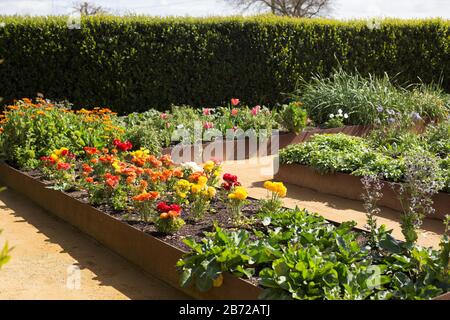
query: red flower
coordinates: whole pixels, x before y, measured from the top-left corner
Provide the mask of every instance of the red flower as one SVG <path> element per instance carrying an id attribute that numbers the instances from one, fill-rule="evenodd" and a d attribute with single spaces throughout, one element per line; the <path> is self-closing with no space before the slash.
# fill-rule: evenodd
<path id="1" fill-rule="evenodd" d="M 59 162 L 57 165 L 57 170 L 69 170 L 71 168 L 71 164 L 63 162 Z"/>
<path id="2" fill-rule="evenodd" d="M 126 141 L 122 142 L 118 139 L 115 139 L 113 142 L 114 146 L 115 146 L 120 150 L 124 152 L 125 152 L 129 150 L 133 147 L 130 141 Z"/>
<path id="3" fill-rule="evenodd" d="M 168 118 L 168 115 L 166 113 L 162 113 L 160 116 L 162 120 L 163 119 L 164 120 Z"/>
<path id="4" fill-rule="evenodd" d="M 175 204 L 170 205 L 165 202 L 162 202 L 158 203 L 157 207 L 156 207 L 159 212 L 170 212 L 177 213 L 178 216 L 181 211 L 181 207 L 179 205 Z"/>
<path id="5" fill-rule="evenodd" d="M 172 207 L 164 202 L 159 202 L 157 206 L 158 207 L 156 207 L 159 212 L 166 212 L 170 211 L 171 208 Z"/>
<path id="6" fill-rule="evenodd" d="M 231 115 L 234 116 L 236 116 L 238 113 L 238 109 L 233 108 L 231 111 Z"/>
<path id="7" fill-rule="evenodd" d="M 56 162 L 52 157 L 48 156 L 42 156 L 40 159 L 41 161 L 46 162 L 46 165 L 50 165 L 48 164 L 52 165 L 56 163 Z"/>
<path id="8" fill-rule="evenodd" d="M 205 115 L 206 116 L 211 114 L 211 109 L 209 108 L 204 108 L 203 111 L 203 115 Z"/>
<path id="9" fill-rule="evenodd" d="M 231 188 L 231 184 L 227 182 L 223 182 L 225 183 L 222 183 L 222 187 L 226 190 L 229 191 Z"/>
<path id="10" fill-rule="evenodd" d="M 240 102 L 240 100 L 236 98 L 232 98 L 231 100 L 231 104 L 234 106 L 237 106 Z"/>
<path id="11" fill-rule="evenodd" d="M 236 175 L 233 175 L 229 173 L 225 173 L 223 176 L 223 180 L 227 181 L 225 182 L 233 183 L 237 182 L 238 178 Z"/>

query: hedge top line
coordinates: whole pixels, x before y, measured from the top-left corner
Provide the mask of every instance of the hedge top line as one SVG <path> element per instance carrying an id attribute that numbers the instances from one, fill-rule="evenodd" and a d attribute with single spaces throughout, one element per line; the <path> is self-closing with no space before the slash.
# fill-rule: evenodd
<path id="1" fill-rule="evenodd" d="M 434 26 L 439 25 L 446 28 L 450 28 L 450 20 L 441 18 L 413 19 L 386 18 L 380 19 L 376 18 L 372 19 L 358 19 L 342 20 L 322 18 L 302 18 L 282 17 L 270 15 L 244 16 L 210 17 L 201 18 L 197 17 L 158 17 L 138 15 L 134 16 L 124 16 L 98 15 L 100 16 L 82 17 L 81 22 L 87 24 L 102 24 L 104 23 L 117 24 L 127 23 L 148 24 L 247 24 L 286 25 L 299 26 L 297 25 L 313 26 L 315 25 L 324 26 L 364 28 L 369 28 L 368 22 L 376 21 L 381 27 L 401 27 Z M 4 28 L 9 24 L 13 25 L 26 23 L 31 24 L 39 24 L 66 25 L 69 16 L 8 16 L 0 15 L 0 23 L 4 22 Z"/>

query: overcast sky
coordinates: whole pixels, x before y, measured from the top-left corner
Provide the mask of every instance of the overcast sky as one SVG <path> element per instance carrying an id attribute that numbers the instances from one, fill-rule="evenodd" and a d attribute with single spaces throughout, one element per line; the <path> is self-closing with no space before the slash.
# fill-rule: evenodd
<path id="1" fill-rule="evenodd" d="M 336 18 L 345 18 L 388 17 L 413 18 L 440 17 L 450 19 L 450 0 L 332 0 L 333 10 L 327 15 Z M 241 10 L 237 9 L 224 0 L 91 0 L 90 2 L 97 4 L 109 9 L 113 14 L 121 14 L 132 13 L 165 16 L 171 15 L 178 16 L 202 16 L 223 15 L 242 14 Z M 78 0 L 0 0 L 0 14 L 31 14 L 35 15 L 66 14 L 71 13 L 73 4 Z"/>

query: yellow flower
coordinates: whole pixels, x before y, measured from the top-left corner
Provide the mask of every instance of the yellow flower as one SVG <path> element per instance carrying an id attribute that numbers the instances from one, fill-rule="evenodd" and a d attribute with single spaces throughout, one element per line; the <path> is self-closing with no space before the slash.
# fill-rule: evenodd
<path id="1" fill-rule="evenodd" d="M 59 157 L 54 153 L 52 154 L 51 154 L 50 158 L 51 156 L 51 160 L 52 158 L 55 162 L 59 162 Z"/>
<path id="2" fill-rule="evenodd" d="M 215 163 L 214 162 L 210 160 L 205 163 L 203 167 L 204 171 L 209 172 L 210 172 L 214 169 L 215 165 Z"/>
<path id="3" fill-rule="evenodd" d="M 65 147 L 61 148 L 56 150 L 54 150 L 54 154 L 59 157 L 60 157 L 63 152 L 66 151 L 66 152 L 70 150 L 67 148 L 63 148 Z"/>
<path id="4" fill-rule="evenodd" d="M 229 194 L 228 197 L 230 199 L 244 200 L 248 197 L 248 193 L 246 189 L 243 187 L 239 186 L 235 188 L 234 192 Z"/>
<path id="5" fill-rule="evenodd" d="M 213 187 L 208 187 L 207 192 L 207 193 L 209 197 L 210 198 L 214 198 L 216 194 L 216 189 Z"/>
<path id="6" fill-rule="evenodd" d="M 197 183 L 201 186 L 203 186 L 201 187 L 205 186 L 208 180 L 208 178 L 204 176 L 200 176 L 198 179 Z"/>
<path id="7" fill-rule="evenodd" d="M 276 182 L 266 181 L 264 184 L 264 188 L 274 193 L 278 194 L 278 196 L 283 197 L 285 197 L 287 193 L 287 189 L 282 182 Z"/>
<path id="8" fill-rule="evenodd" d="M 200 192 L 203 188 L 204 187 L 199 184 L 193 184 L 191 187 L 191 192 L 195 194 Z"/>

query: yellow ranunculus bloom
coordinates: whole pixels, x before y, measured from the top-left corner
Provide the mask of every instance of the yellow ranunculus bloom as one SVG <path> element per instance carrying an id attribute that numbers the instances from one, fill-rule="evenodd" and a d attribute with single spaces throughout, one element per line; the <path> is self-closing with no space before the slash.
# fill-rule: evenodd
<path id="1" fill-rule="evenodd" d="M 278 196 L 283 197 L 285 197 L 287 193 L 287 189 L 282 182 L 276 182 L 266 181 L 264 184 L 264 188 L 274 193 L 278 194 Z"/>
<path id="2" fill-rule="evenodd" d="M 248 196 L 248 192 L 247 191 L 244 187 L 239 186 L 235 188 L 234 192 L 230 193 L 228 196 L 229 199 L 245 200 Z"/>
<path id="3" fill-rule="evenodd" d="M 215 164 L 212 160 L 208 161 L 204 164 L 203 168 L 206 172 L 210 172 L 214 169 L 215 165 Z"/>
<path id="4" fill-rule="evenodd" d="M 213 187 L 208 187 L 207 191 L 209 198 L 214 198 L 216 194 L 216 189 Z"/>
<path id="5" fill-rule="evenodd" d="M 191 187 L 191 192 L 195 194 L 200 192 L 203 188 L 204 187 L 199 184 L 193 184 Z"/>
<path id="6" fill-rule="evenodd" d="M 198 184 L 201 186 L 205 186 L 208 180 L 208 178 L 204 176 L 200 176 L 198 179 Z"/>

